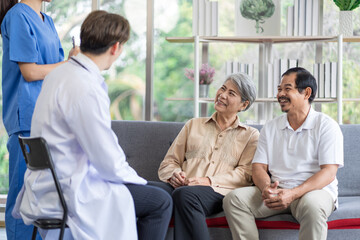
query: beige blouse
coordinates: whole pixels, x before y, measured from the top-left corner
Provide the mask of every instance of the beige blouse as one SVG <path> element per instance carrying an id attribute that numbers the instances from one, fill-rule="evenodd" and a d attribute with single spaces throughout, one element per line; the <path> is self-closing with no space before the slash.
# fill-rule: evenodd
<path id="1" fill-rule="evenodd" d="M 258 130 L 252 127 L 241 124 L 238 117 L 232 126 L 222 131 L 216 121 L 216 112 L 209 118 L 198 118 L 189 120 L 185 125 L 173 142 L 159 168 L 158 173 L 160 180 L 167 182 L 174 172 L 184 171 L 187 178 L 194 177 L 209 177 L 213 190 L 221 194 L 225 195 L 232 190 L 240 187 L 252 185 L 251 174 L 251 164 L 257 145 L 259 134 Z"/>

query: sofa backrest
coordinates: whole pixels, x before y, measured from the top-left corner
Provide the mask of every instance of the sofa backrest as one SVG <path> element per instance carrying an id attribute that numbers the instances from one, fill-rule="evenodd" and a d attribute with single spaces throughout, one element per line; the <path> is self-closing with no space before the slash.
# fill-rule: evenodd
<path id="1" fill-rule="evenodd" d="M 184 124 L 185 123 L 165 122 L 133 121 L 112 121 L 112 128 L 118 138 L 119 143 L 126 155 L 129 163 L 137 172 L 142 177 L 151 181 L 159 181 L 158 174 L 157 174 L 160 163 L 164 158 L 172 142 L 180 131 Z"/>
<path id="2" fill-rule="evenodd" d="M 339 169 L 337 175 L 339 183 L 339 196 L 360 196 L 360 124 L 354 125 L 340 125 L 343 134 L 344 140 L 344 167 Z"/>
<path id="3" fill-rule="evenodd" d="M 133 121 L 112 121 L 112 127 L 119 140 L 119 143 L 126 155 L 129 163 L 137 172 L 141 176 L 148 180 L 159 181 L 157 173 L 159 165 L 171 144 L 185 123 L 163 122 Z M 360 125 L 340 125 L 344 136 L 344 156 L 345 166 L 339 170 L 337 176 L 339 183 L 339 196 L 360 196 Z M 253 125 L 257 129 L 261 130 L 261 125 Z"/>

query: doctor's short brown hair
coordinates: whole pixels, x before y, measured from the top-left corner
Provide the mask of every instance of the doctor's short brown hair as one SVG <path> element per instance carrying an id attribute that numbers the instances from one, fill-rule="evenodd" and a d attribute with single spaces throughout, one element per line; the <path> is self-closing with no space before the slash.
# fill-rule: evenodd
<path id="1" fill-rule="evenodd" d="M 123 44 L 128 41 L 130 33 L 130 26 L 128 20 L 120 15 L 116 14 L 109 13 L 105 11 L 98 10 L 90 13 L 84 21 L 81 27 L 80 40 L 81 38 L 80 48 L 82 52 L 86 52 L 98 55 L 103 53 L 107 51 L 111 46 L 117 42 Z"/>

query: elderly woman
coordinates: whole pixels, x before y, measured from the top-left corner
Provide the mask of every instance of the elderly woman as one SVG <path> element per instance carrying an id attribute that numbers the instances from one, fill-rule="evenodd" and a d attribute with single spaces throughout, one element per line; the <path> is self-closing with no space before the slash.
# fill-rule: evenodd
<path id="1" fill-rule="evenodd" d="M 251 162 L 257 146 L 259 133 L 257 129 L 242 124 L 239 120 L 237 113 L 248 109 L 256 97 L 256 90 L 253 82 L 246 74 L 231 74 L 217 92 L 215 99 L 215 112 L 210 118 L 196 118 L 187 122 L 172 144 L 160 166 L 158 172 L 160 180 L 164 182 L 156 184 L 169 192 L 172 196 L 174 203 L 175 239 L 209 239 L 209 235 L 205 217 L 222 211 L 222 200 L 227 193 L 234 189 L 252 184 L 251 177 Z"/>

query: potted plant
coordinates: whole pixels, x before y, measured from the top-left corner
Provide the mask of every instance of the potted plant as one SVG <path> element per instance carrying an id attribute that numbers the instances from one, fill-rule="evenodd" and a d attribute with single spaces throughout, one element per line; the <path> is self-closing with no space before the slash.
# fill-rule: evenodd
<path id="1" fill-rule="evenodd" d="M 352 10 L 356 9 L 360 4 L 360 0 L 333 0 L 336 5 L 338 6 L 340 11 L 339 16 L 339 33 L 344 35 L 345 36 L 353 36 L 353 27 L 352 14 Z"/>
<path id="2" fill-rule="evenodd" d="M 215 74 L 215 69 L 211 67 L 206 63 L 204 65 L 203 63 L 199 71 L 199 84 L 200 82 L 199 89 L 199 96 L 200 98 L 204 98 L 208 97 L 209 87 L 209 86 L 213 81 L 214 80 L 213 78 Z M 191 69 L 185 68 L 185 76 L 189 79 L 193 81 L 194 81 L 194 69 Z"/>

